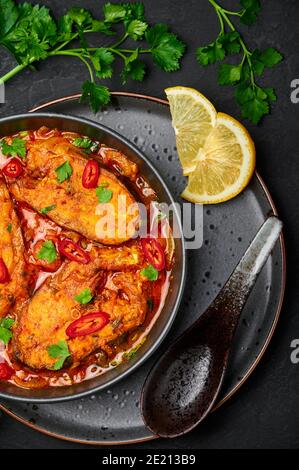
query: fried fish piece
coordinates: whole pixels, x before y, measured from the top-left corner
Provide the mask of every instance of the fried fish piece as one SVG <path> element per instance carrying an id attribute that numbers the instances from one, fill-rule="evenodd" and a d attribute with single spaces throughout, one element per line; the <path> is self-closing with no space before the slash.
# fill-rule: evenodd
<path id="1" fill-rule="evenodd" d="M 84 290 L 89 288 L 93 293 L 103 274 L 95 262 L 84 265 L 73 262 L 66 262 L 58 272 L 46 280 L 43 285 L 39 288 L 31 299 L 24 304 L 17 322 L 14 327 L 13 348 L 16 358 L 30 367 L 34 369 L 51 369 L 55 363 L 54 359 L 50 357 L 46 348 L 66 338 L 65 330 L 68 324 L 77 318 L 86 309 L 74 298 Z"/>
<path id="2" fill-rule="evenodd" d="M 57 258 L 53 263 L 49 263 L 45 260 L 41 260 L 37 258 L 38 252 L 44 242 L 51 240 L 57 246 L 59 238 L 65 238 L 70 239 L 77 244 L 85 245 L 91 257 L 95 257 L 98 268 L 109 271 L 123 271 L 140 268 L 144 265 L 144 255 L 141 247 L 138 241 L 130 241 L 125 245 L 108 247 L 104 245 L 100 246 L 80 237 L 78 233 L 70 231 L 62 230 L 61 227 L 37 212 L 25 203 L 17 203 L 17 212 L 20 222 L 26 249 L 25 258 L 28 263 L 39 266 L 44 270 L 48 272 L 54 272 L 58 270 L 62 263 L 61 255 L 57 252 Z"/>
<path id="3" fill-rule="evenodd" d="M 45 139 L 39 139 L 27 142 L 27 154 L 25 172 L 17 179 L 8 179 L 8 184 L 11 192 L 17 200 L 26 202 L 38 211 L 47 206 L 55 205 L 54 209 L 47 214 L 50 219 L 65 228 L 76 231 L 89 239 L 109 245 L 118 245 L 132 238 L 136 232 L 139 222 L 139 209 L 135 199 L 122 182 L 111 172 L 101 168 L 98 180 L 98 190 L 83 188 L 82 179 L 87 160 L 82 151 L 69 142 L 65 137 L 55 136 Z"/>
<path id="4" fill-rule="evenodd" d="M 144 255 L 140 246 L 139 242 L 134 242 L 129 245 L 125 245 L 120 247 L 102 247 L 97 249 L 97 257 L 100 264 L 101 269 L 112 271 L 126 271 L 131 269 L 135 270 L 142 267 L 144 263 Z"/>
<path id="5" fill-rule="evenodd" d="M 102 291 L 97 294 L 98 285 L 103 285 L 103 272 L 100 267 L 102 261 L 93 254 L 90 264 L 83 265 L 73 262 L 66 262 L 59 271 L 46 281 L 36 292 L 32 299 L 23 306 L 19 319 L 14 328 L 13 347 L 15 357 L 31 368 L 37 370 L 52 369 L 57 359 L 52 358 L 48 353 L 48 347 L 62 340 L 67 341 L 74 363 L 78 364 L 89 355 L 98 350 L 108 342 L 119 337 L 123 333 L 143 323 L 145 317 L 147 305 L 146 283 L 138 273 L 114 273 Z M 110 321 L 101 331 L 88 335 L 72 339 L 67 337 L 66 330 L 71 323 L 88 313 L 103 311 L 109 315 Z M 80 304 L 75 298 L 87 287 L 94 295 L 93 301 L 86 305 Z"/>
<path id="6" fill-rule="evenodd" d="M 28 298 L 28 292 L 30 284 L 30 274 L 27 269 L 24 258 L 24 245 L 19 222 L 7 189 L 4 181 L 0 178 L 0 259 L 4 262 L 9 274 L 9 278 L 8 282 L 0 284 L 0 318 L 5 316 L 10 312 L 17 309 L 20 304 Z"/>
<path id="7" fill-rule="evenodd" d="M 78 364 L 92 353 L 104 349 L 107 344 L 120 338 L 123 334 L 136 328 L 144 323 L 147 310 L 147 303 L 149 287 L 149 283 L 142 279 L 139 273 L 116 273 L 113 277 L 108 288 L 104 289 L 96 301 L 97 310 L 108 313 L 111 321 L 101 330 L 92 334 L 72 339 L 68 341 L 69 347 L 74 363 Z"/>

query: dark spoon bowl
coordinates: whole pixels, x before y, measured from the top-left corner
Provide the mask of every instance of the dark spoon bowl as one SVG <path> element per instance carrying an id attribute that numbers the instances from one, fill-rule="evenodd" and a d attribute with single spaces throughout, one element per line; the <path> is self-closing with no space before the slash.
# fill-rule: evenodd
<path id="1" fill-rule="evenodd" d="M 145 382 L 142 394 L 141 409 L 144 421 L 147 426 L 153 433 L 162 437 L 172 438 L 187 433 L 200 423 L 208 414 L 212 408 L 219 394 L 227 366 L 233 338 L 240 316 L 250 293 L 260 272 L 280 235 L 282 228 L 280 220 L 273 216 L 268 218 L 257 234 L 224 287 L 209 307 L 201 316 L 162 356 L 150 372 Z"/>
<path id="2" fill-rule="evenodd" d="M 181 235 L 175 238 L 175 253 L 176 261 L 170 288 L 163 308 L 160 314 L 147 337 L 147 340 L 139 350 L 134 358 L 94 378 L 81 383 L 66 387 L 58 387 L 42 390 L 30 390 L 19 388 L 9 383 L 0 381 L 0 397 L 17 401 L 40 403 L 58 402 L 80 398 L 99 391 L 111 386 L 134 371 L 152 355 L 162 342 L 170 329 L 178 310 L 183 292 L 186 274 L 186 261 L 184 241 L 179 212 L 167 186 L 156 169 L 143 153 L 126 139 L 111 129 L 84 118 L 48 113 L 33 113 L 7 117 L 0 120 L 0 137 L 13 134 L 27 129 L 36 130 L 42 126 L 67 131 L 76 132 L 98 140 L 108 146 L 120 150 L 139 166 L 140 172 L 148 181 L 157 194 L 159 201 L 173 207 L 173 218 L 171 222 L 176 233 Z"/>

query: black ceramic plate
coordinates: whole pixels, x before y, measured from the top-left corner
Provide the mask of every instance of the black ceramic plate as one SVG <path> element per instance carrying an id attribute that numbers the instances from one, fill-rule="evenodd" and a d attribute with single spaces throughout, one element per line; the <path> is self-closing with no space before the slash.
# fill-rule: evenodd
<path id="1" fill-rule="evenodd" d="M 144 426 L 139 410 L 139 399 L 141 388 L 147 373 L 164 347 L 190 325 L 206 308 L 221 288 L 256 232 L 269 213 L 276 212 L 270 196 L 260 177 L 256 174 L 248 188 L 238 197 L 225 204 L 205 207 L 203 217 L 204 235 L 202 248 L 188 253 L 188 275 L 184 297 L 174 325 L 161 349 L 136 372 L 110 389 L 89 397 L 61 404 L 29 405 L 1 400 L 2 408 L 16 418 L 40 431 L 60 438 L 85 443 L 100 444 L 114 444 L 139 442 L 155 438 Z M 39 110 L 87 117 L 104 124 L 122 134 L 137 145 L 158 168 L 176 200 L 180 202 L 179 195 L 185 184 L 178 161 L 167 103 L 148 97 L 124 94 L 115 94 L 113 104 L 105 111 L 95 116 L 74 97 L 60 100 L 42 106 Z M 246 306 L 235 338 L 230 364 L 218 406 L 226 401 L 241 386 L 257 365 L 271 338 L 279 316 L 285 287 L 285 257 L 283 239 L 281 238 L 263 271 Z"/>

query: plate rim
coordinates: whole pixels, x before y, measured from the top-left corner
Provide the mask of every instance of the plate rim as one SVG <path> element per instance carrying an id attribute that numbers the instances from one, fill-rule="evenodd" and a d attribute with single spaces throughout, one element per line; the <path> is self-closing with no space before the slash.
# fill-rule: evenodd
<path id="1" fill-rule="evenodd" d="M 274 335 L 280 316 L 284 300 L 286 287 L 286 251 L 284 233 L 282 232 L 279 239 L 282 259 L 281 287 L 278 304 L 273 322 L 270 331 L 259 354 L 240 382 L 218 403 L 215 406 L 212 411 L 215 411 L 227 402 L 232 396 L 236 394 L 253 373 L 262 359 Z M 139 444 L 159 439 L 159 437 L 155 435 L 127 441 L 112 441 L 106 440 L 102 442 L 96 441 L 86 441 L 61 435 L 47 430 L 19 416 L 11 410 L 0 403 L 0 410 L 19 422 L 30 428 L 47 436 L 64 441 L 92 446 L 111 446 L 122 445 Z M 149 101 L 170 107 L 168 101 L 160 98 L 149 95 L 131 92 L 115 91 L 110 94 L 117 97 L 126 97 Z M 53 105 L 81 98 L 82 94 L 78 93 L 61 97 L 41 104 L 29 110 L 30 113 L 41 111 Z M 270 192 L 259 172 L 255 169 L 255 175 L 270 205 L 274 215 L 278 217 L 278 212 Z"/>

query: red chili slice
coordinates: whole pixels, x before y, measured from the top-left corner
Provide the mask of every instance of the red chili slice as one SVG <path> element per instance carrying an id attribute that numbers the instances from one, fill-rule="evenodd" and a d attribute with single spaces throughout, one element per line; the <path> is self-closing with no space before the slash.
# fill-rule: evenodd
<path id="1" fill-rule="evenodd" d="M 10 281 L 10 276 L 6 265 L 2 258 L 0 258 L 0 284 L 2 284 L 6 283 Z"/>
<path id="2" fill-rule="evenodd" d="M 150 238 L 144 238 L 142 239 L 141 240 L 141 245 L 146 258 L 153 267 L 159 271 L 162 271 L 165 267 L 165 255 L 163 249 L 161 245 L 156 239 Z"/>
<path id="3" fill-rule="evenodd" d="M 109 323 L 110 319 L 109 315 L 104 312 L 95 312 L 83 316 L 69 325 L 66 331 L 67 336 L 72 339 L 81 336 L 85 336 L 96 332 L 102 329 Z"/>
<path id="4" fill-rule="evenodd" d="M 0 380 L 10 380 L 11 378 L 15 373 L 15 371 L 5 362 L 0 364 Z"/>
<path id="5" fill-rule="evenodd" d="M 95 160 L 91 160 L 89 161 L 88 161 L 85 167 L 82 178 L 82 183 L 83 187 L 87 189 L 96 188 L 98 184 L 98 182 L 100 171 L 98 162 Z"/>
<path id="6" fill-rule="evenodd" d="M 82 264 L 88 264 L 90 261 L 90 255 L 85 251 L 76 243 L 69 239 L 58 240 L 58 249 L 61 254 L 72 261 L 75 261 Z"/>
<path id="7" fill-rule="evenodd" d="M 23 172 L 23 167 L 19 160 L 16 158 L 12 158 L 2 169 L 3 174 L 8 177 L 15 178 L 19 177 Z"/>

